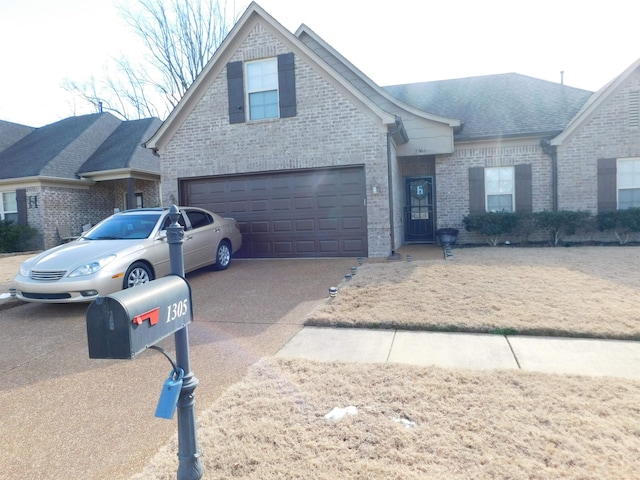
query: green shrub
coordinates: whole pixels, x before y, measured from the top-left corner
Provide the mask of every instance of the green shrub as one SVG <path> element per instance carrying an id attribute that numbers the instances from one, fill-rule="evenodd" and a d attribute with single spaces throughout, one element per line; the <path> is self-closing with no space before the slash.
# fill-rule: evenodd
<path id="1" fill-rule="evenodd" d="M 616 238 L 621 245 L 627 243 L 632 232 L 640 232 L 640 207 L 633 207 L 628 209 L 599 212 L 597 216 L 597 226 L 600 231 L 606 231 L 613 230 Z"/>
<path id="2" fill-rule="evenodd" d="M 5 253 L 22 252 L 29 249 L 29 241 L 36 236 L 37 232 L 34 228 L 26 225 L 14 225 L 12 221 L 8 220 L 0 220 L 0 252 Z"/>
<path id="3" fill-rule="evenodd" d="M 592 214 L 588 211 L 573 211 L 563 210 L 556 212 L 546 210 L 534 213 L 534 219 L 536 226 L 546 231 L 549 235 L 550 244 L 554 246 L 558 245 L 566 235 L 570 235 L 575 234 L 577 230 L 585 226 L 586 222 Z"/>
<path id="4" fill-rule="evenodd" d="M 498 245 L 500 236 L 511 232 L 518 226 L 518 215 L 514 212 L 500 211 L 502 212 L 487 212 L 471 214 L 464 217 L 463 222 L 467 231 L 475 231 L 487 237 L 487 243 L 493 246 Z"/>

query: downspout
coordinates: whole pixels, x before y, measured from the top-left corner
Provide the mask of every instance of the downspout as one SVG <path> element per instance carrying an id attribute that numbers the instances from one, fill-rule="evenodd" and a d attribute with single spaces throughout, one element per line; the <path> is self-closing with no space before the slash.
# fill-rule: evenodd
<path id="1" fill-rule="evenodd" d="M 392 144 L 392 136 L 399 134 L 401 134 L 405 144 L 408 140 L 408 137 L 401 120 L 401 118 L 396 116 L 394 130 L 387 132 L 387 155 L 388 177 L 389 214 L 390 216 L 390 233 L 391 253 L 388 259 L 398 259 L 399 255 L 395 251 L 395 231 L 394 212 L 393 189 L 393 176 L 391 148 Z"/>
<path id="2" fill-rule="evenodd" d="M 557 147 L 550 144 L 550 140 L 542 139 L 540 145 L 544 153 L 548 155 L 551 159 L 552 175 L 552 211 L 557 213 L 558 209 L 558 175 L 557 152 Z"/>

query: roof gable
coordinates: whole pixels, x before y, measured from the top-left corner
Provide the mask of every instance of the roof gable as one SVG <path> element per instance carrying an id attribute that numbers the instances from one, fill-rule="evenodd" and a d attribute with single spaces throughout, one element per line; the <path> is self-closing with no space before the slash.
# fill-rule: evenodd
<path id="1" fill-rule="evenodd" d="M 323 58 L 298 37 L 287 30 L 256 3 L 252 2 L 191 86 L 163 124 L 152 138 L 147 142 L 146 147 L 160 151 L 169 141 L 191 112 L 203 97 L 212 84 L 222 73 L 227 64 L 245 39 L 249 36 L 258 23 L 269 30 L 279 40 L 313 67 L 324 72 L 327 78 L 331 80 L 345 95 L 349 95 L 361 108 L 380 120 L 385 124 L 395 126 L 397 116 L 384 110 L 363 93 L 355 81 L 351 81 L 331 67 Z"/>
<path id="2" fill-rule="evenodd" d="M 385 90 L 402 101 L 419 109 L 441 115 L 461 119 L 463 126 L 455 135 L 456 140 L 476 139 L 515 136 L 551 135 L 562 131 L 591 95 L 591 92 L 514 73 L 503 74 L 391 86 L 384 87 Z"/>
<path id="3" fill-rule="evenodd" d="M 640 68 L 640 59 L 638 59 L 622 73 L 591 96 L 587 102 L 583 106 L 575 115 L 566 127 L 563 132 L 551 140 L 550 144 L 556 146 L 560 145 L 571 136 L 577 130 L 588 121 L 595 112 L 614 95 L 615 91 L 635 72 Z"/>

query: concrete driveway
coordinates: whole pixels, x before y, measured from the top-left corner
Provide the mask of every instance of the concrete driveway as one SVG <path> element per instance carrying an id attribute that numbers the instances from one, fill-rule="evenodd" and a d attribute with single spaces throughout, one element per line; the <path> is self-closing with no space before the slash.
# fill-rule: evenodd
<path id="1" fill-rule="evenodd" d="M 147 351 L 134 360 L 92 360 L 88 358 L 85 322 L 86 305 L 54 305 L 26 304 L 0 311 L 0 371 L 3 377 L 0 392 L 0 478 L 83 479 L 124 479 L 140 471 L 149 458 L 177 432 L 176 422 L 155 418 L 154 413 L 161 387 L 172 367 L 159 352 Z M 214 272 L 206 269 L 187 275 L 193 290 L 194 323 L 189 327 L 192 367 L 201 384 L 195 391 L 197 413 L 210 405 L 230 385 L 241 379 L 247 367 L 263 356 L 273 355 L 300 330 L 305 315 L 328 295 L 328 288 L 339 283 L 356 260 L 348 259 L 277 260 L 236 260 L 226 272 Z M 173 353 L 173 340 L 167 340 L 162 345 Z"/>

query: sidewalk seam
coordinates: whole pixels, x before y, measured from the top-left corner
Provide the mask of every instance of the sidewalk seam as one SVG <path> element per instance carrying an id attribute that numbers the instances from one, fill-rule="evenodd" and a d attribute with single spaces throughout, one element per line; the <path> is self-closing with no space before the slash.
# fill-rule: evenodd
<path id="1" fill-rule="evenodd" d="M 504 336 L 504 337 L 510 349 L 514 359 L 519 370 L 520 369 L 521 371 L 522 368 L 517 357 L 513 348 L 511 344 L 507 335 Z"/>
<path id="2" fill-rule="evenodd" d="M 394 332 L 390 346 L 386 358 L 385 363 L 389 363 L 389 359 L 391 355 L 392 350 L 394 345 L 396 336 L 397 334 L 397 330 L 394 330 Z"/>

